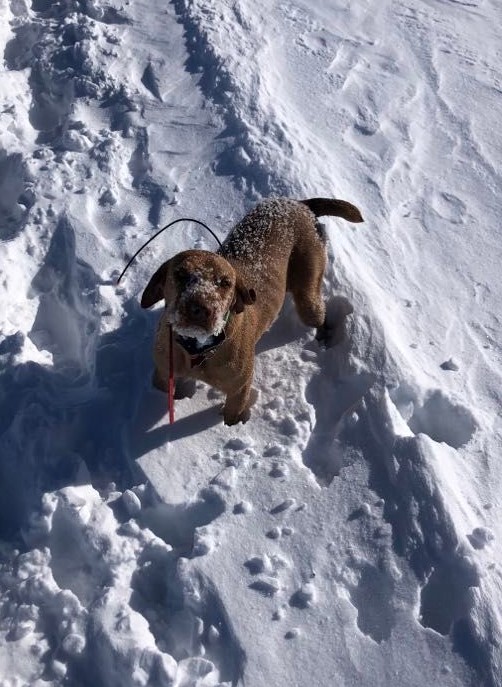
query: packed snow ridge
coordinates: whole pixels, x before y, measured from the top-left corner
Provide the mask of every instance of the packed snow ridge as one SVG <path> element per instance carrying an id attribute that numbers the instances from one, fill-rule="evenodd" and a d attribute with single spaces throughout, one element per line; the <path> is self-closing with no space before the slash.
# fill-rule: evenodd
<path id="1" fill-rule="evenodd" d="M 502 549 L 500 244 L 499 233 L 502 144 L 498 132 L 502 75 L 502 9 L 494 0 L 360 3 L 293 0 L 199 0 L 100 2 L 93 0 L 0 0 L 3 67 L 0 72 L 0 485 L 0 686 L 138 687 L 295 686 L 502 686 Z M 324 286 L 329 314 L 341 320 L 335 346 L 324 351 L 298 320 L 291 301 L 258 345 L 256 379 L 259 397 L 248 424 L 230 428 L 221 425 L 220 396 L 200 383 L 194 396 L 177 403 L 175 425 L 167 425 L 165 396 L 151 388 L 151 349 L 158 313 L 141 311 L 138 297 L 162 261 L 189 247 L 216 249 L 212 239 L 187 223 L 161 235 L 141 253 L 118 288 L 115 281 L 132 254 L 166 222 L 182 216 L 203 220 L 222 238 L 259 201 L 268 196 L 344 198 L 361 207 L 366 222 L 354 228 L 326 219 L 331 251 Z"/>

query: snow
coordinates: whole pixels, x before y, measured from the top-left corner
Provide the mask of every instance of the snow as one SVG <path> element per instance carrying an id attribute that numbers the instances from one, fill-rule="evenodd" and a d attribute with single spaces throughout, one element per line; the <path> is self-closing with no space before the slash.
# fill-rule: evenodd
<path id="1" fill-rule="evenodd" d="M 3 65 L 0 76 L 0 686 L 154 685 L 178 687 L 352 685 L 392 687 L 502 685 L 501 471 L 500 186 L 501 8 L 495 0 L 384 0 L 380 3 L 309 0 L 86 1 L 0 0 Z M 153 334 L 160 314 L 140 309 L 140 294 L 161 262 L 190 247 L 214 250 L 214 240 L 192 225 L 178 224 L 144 249 L 117 288 L 116 279 L 135 250 L 172 218 L 193 216 L 213 227 L 221 240 L 260 200 L 276 197 L 339 197 L 357 205 L 366 220 L 360 226 L 323 218 L 331 252 L 324 285 L 328 315 L 343 314 L 335 346 L 324 351 L 300 322 L 288 298 L 278 319 L 258 344 L 255 385 L 260 393 L 247 425 L 224 427 L 219 410 L 223 397 L 199 383 L 194 398 L 177 401 L 175 425 L 167 424 L 165 395 L 151 388 Z"/>

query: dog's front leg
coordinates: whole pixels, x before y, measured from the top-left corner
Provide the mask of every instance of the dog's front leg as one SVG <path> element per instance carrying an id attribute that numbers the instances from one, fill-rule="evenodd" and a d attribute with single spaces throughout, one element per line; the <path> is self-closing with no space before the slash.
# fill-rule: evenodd
<path id="1" fill-rule="evenodd" d="M 192 398 L 196 391 L 196 380 L 187 376 L 180 376 L 177 374 L 175 378 L 175 384 L 174 399 L 179 400 L 185 398 Z M 165 368 L 161 371 L 158 367 L 155 367 L 152 377 L 152 385 L 157 389 L 165 393 L 168 393 L 169 385 L 169 372 Z"/>
<path id="2" fill-rule="evenodd" d="M 244 423 L 249 420 L 251 412 L 251 408 L 256 401 L 258 394 L 256 390 L 251 386 L 252 380 L 252 374 L 243 380 L 242 384 L 228 391 L 223 411 L 224 421 L 225 425 L 234 425 L 240 422 Z"/>

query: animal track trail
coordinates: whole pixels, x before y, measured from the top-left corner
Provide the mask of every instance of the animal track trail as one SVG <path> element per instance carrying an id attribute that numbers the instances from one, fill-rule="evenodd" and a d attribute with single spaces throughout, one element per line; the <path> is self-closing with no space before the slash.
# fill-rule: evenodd
<path id="1" fill-rule="evenodd" d="M 210 579 L 206 578 L 200 573 L 190 573 L 182 563 L 178 567 L 178 573 L 182 582 L 186 610 L 200 620 L 198 627 L 198 634 L 205 659 L 209 659 L 212 665 L 212 669 L 221 682 L 227 682 L 236 687 L 243 675 L 246 656 L 236 636 L 222 600 Z"/>
<path id="2" fill-rule="evenodd" d="M 426 394 L 423 400 L 419 400 L 411 390 L 402 385 L 393 390 L 390 395 L 395 404 L 414 434 L 425 434 L 438 443 L 444 442 L 456 450 L 466 445 L 473 437 L 478 427 L 478 423 L 471 410 L 462 404 L 451 399 L 440 389 L 432 390 Z"/>
<path id="3" fill-rule="evenodd" d="M 491 659 L 490 653 L 478 631 L 471 621 L 477 590 L 481 583 L 480 569 L 474 553 L 478 540 L 475 533 L 467 537 L 456 529 L 455 522 L 447 509 L 444 490 L 456 487 L 442 484 L 439 477 L 444 463 L 459 459 L 457 449 L 470 440 L 475 427 L 471 413 L 463 417 L 464 408 L 458 408 L 440 391 L 425 397 L 431 401 L 430 414 L 415 413 L 413 403 L 406 407 L 414 392 L 403 389 L 393 398 L 401 409 L 400 430 L 392 417 L 392 401 L 376 400 L 378 395 L 370 394 L 360 420 L 364 424 L 369 423 L 363 433 L 370 437 L 372 424 L 383 422 L 386 416 L 389 428 L 393 427 L 386 442 L 380 435 L 377 452 L 370 441 L 361 449 L 370 466 L 370 482 L 384 501 L 384 518 L 392 529 L 392 549 L 408 562 L 418 581 L 417 591 L 420 596 L 419 622 L 425 627 L 430 627 L 444 636 L 451 636 L 465 660 L 483 675 Z M 373 571 L 366 570 L 359 591 L 351 584 L 351 597 L 359 606 L 378 580 L 378 586 L 387 591 L 382 597 L 375 596 L 380 607 L 378 617 L 384 621 L 382 626 L 371 611 L 367 618 L 363 607 L 361 620 L 363 631 L 373 633 L 378 642 L 387 635 L 396 616 L 392 600 L 393 588 L 398 589 L 399 580 L 387 566 L 384 581 Z M 420 434 L 416 436 L 403 429 L 403 417 L 407 417 L 409 425 L 416 431 L 417 416 L 428 425 L 420 427 L 435 438 Z M 490 535 L 481 530 L 482 549 L 489 544 Z M 372 457 L 378 453 L 380 457 L 377 465 Z M 437 426 L 441 428 L 441 436 L 436 435 Z"/>
<path id="4" fill-rule="evenodd" d="M 267 597 L 274 597 L 278 592 L 282 592 L 285 582 L 283 577 L 290 567 L 288 562 L 280 553 L 272 553 L 253 556 L 243 563 L 253 578 L 248 585 L 249 588 Z"/>
<path id="5" fill-rule="evenodd" d="M 394 582 L 388 575 L 372 565 L 365 564 L 359 572 L 359 578 L 356 586 L 349 588 L 350 597 L 353 604 L 358 611 L 357 624 L 361 631 L 378 643 L 390 638 L 395 622 L 395 610 L 393 605 L 394 595 Z"/>
<path id="6" fill-rule="evenodd" d="M 168 194 L 161 183 L 154 180 L 153 175 L 153 164 L 150 157 L 148 132 L 146 127 L 138 127 L 136 131 L 136 146 L 129 161 L 128 166 L 131 177 L 133 188 L 138 190 L 142 196 L 146 198 L 149 204 L 148 219 L 153 226 L 158 226 L 165 203 L 173 199 Z"/>
<path id="7" fill-rule="evenodd" d="M 153 634 L 159 651 L 169 654 L 177 661 L 176 678 L 180 684 L 195 685 L 199 679 L 209 676 L 214 680 L 236 683 L 241 673 L 242 652 L 233 635 L 220 600 L 209 580 L 193 578 L 184 571 L 184 567 L 177 555 L 154 553 L 153 559 L 150 555 L 145 556 L 132 579 L 133 594 L 130 605 L 148 620 L 150 630 Z"/>
<path id="8" fill-rule="evenodd" d="M 320 483 L 326 485 L 338 474 L 343 465 L 342 455 L 337 446 L 337 437 L 352 411 L 356 408 L 375 381 L 374 376 L 363 372 L 351 374 L 348 366 L 346 344 L 341 343 L 338 348 L 328 349 L 322 356 L 319 373 L 313 376 L 306 388 L 306 399 L 313 407 L 315 414 L 315 422 L 308 442 L 303 452 L 303 462 L 314 474 Z"/>
<path id="9" fill-rule="evenodd" d="M 126 84 L 118 82 L 105 67 L 118 55 L 114 46 L 120 46 L 122 30 L 111 28 L 126 25 L 129 20 L 123 12 L 112 7 L 98 8 L 93 1 L 75 10 L 72 4 L 34 3 L 32 15 L 20 14 L 13 24 L 13 37 L 6 46 L 6 59 L 11 70 L 30 69 L 28 82 L 31 98 L 29 113 L 30 125 L 37 131 L 37 147 L 30 162 L 31 169 L 36 170 L 36 184 L 40 203 L 31 212 L 33 222 L 39 225 L 52 224 L 53 213 L 49 203 L 63 188 L 69 213 L 80 219 L 85 213 L 94 229 L 93 235 L 80 244 L 94 244 L 88 251 L 94 256 L 98 248 L 111 239 L 117 240 L 118 230 L 131 223 L 131 213 L 121 209 L 123 202 L 120 185 L 115 182 L 114 174 L 129 146 L 115 131 L 120 129 L 123 136 L 127 135 L 127 123 L 135 107 Z M 9 165 L 9 203 L 0 206 L 0 215 L 5 215 L 2 225 L 11 237 L 15 236 L 29 219 L 32 191 L 28 188 L 21 190 L 21 184 L 26 186 L 24 166 L 14 170 Z M 96 119 L 92 110 L 97 102 L 112 131 L 105 127 L 95 128 Z M 100 181 L 92 185 L 97 190 L 94 197 L 88 190 L 86 181 L 91 178 Z M 127 219 L 123 223 L 116 214 L 121 212 Z M 0 159 L 0 180 L 3 178 Z"/>
<path id="10" fill-rule="evenodd" d="M 90 48 L 91 41 L 96 43 L 102 51 L 99 40 L 106 34 L 105 25 L 112 23 L 123 23 L 128 20 L 114 8 L 98 9 L 91 3 L 87 3 L 85 11 L 75 12 L 69 7 L 43 3 L 33 3 L 34 15 L 17 23 L 13 30 L 15 36 L 6 46 L 6 58 L 10 69 L 21 69 L 31 67 L 29 82 L 32 94 L 30 118 L 33 127 L 39 131 L 39 144 L 58 144 L 67 124 L 71 118 L 74 100 L 83 96 L 99 99 L 115 90 L 114 80 L 103 71 Z"/>
<path id="11" fill-rule="evenodd" d="M 135 596 L 133 601 L 147 618 L 159 650 L 168 652 L 177 662 L 176 683 L 193 686 L 200 684 L 238 684 L 244 669 L 245 657 L 235 633 L 218 590 L 197 564 L 223 544 L 218 521 L 225 514 L 237 519 L 248 517 L 253 510 L 251 504 L 241 501 L 231 508 L 239 478 L 239 472 L 256 458 L 252 438 L 243 432 L 232 438 L 218 437 L 219 448 L 209 459 L 212 477 L 208 477 L 208 485 L 194 496 L 187 491 L 187 502 L 163 503 L 154 497 L 152 503 L 143 509 L 142 523 L 149 526 L 164 539 L 177 548 L 171 553 L 152 562 L 146 555 L 133 580 Z M 266 593 L 264 579 L 260 593 Z"/>

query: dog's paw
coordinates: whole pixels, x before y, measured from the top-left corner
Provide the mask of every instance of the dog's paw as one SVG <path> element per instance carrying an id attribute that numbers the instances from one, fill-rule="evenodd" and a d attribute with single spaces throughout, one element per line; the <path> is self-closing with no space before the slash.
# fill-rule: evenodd
<path id="1" fill-rule="evenodd" d="M 178 400 L 185 398 L 192 398 L 196 391 L 196 383 L 195 379 L 185 378 L 176 379 L 175 385 L 175 389 L 174 398 Z"/>
<path id="2" fill-rule="evenodd" d="M 251 415 L 251 407 L 255 404 L 258 397 L 258 392 L 255 388 L 251 388 L 248 403 L 246 408 L 241 412 L 237 414 L 228 411 L 226 407 L 223 408 L 224 423 L 229 426 L 237 424 L 241 422 L 244 424 L 250 419 Z"/>
<path id="3" fill-rule="evenodd" d="M 232 415 L 228 415 L 224 413 L 224 424 L 228 426 L 232 426 L 237 424 L 241 422 L 244 424 L 250 419 L 251 413 L 250 409 L 246 409 L 245 411 L 236 416 Z"/>
<path id="4" fill-rule="evenodd" d="M 325 321 L 321 326 L 316 329 L 315 339 L 316 339 L 321 347 L 326 348 L 330 347 L 332 339 L 333 328 Z"/>
<path id="5" fill-rule="evenodd" d="M 346 333 L 345 320 L 335 323 L 333 327 L 326 323 L 317 329 L 315 337 L 321 347 L 327 349 L 334 347 L 342 342 L 346 339 Z"/>
<path id="6" fill-rule="evenodd" d="M 330 310 L 331 311 L 321 326 L 317 328 L 315 338 L 323 348 L 331 348 L 341 343 L 346 337 L 346 320 L 347 316 L 353 313 L 353 307 L 349 300 L 340 296 L 333 300 Z"/>
<path id="7" fill-rule="evenodd" d="M 240 413 L 236 414 L 229 412 L 224 408 L 223 410 L 224 424 L 230 426 L 235 425 L 241 422 L 244 424 L 250 419 L 251 415 L 251 407 L 249 406 Z"/>

